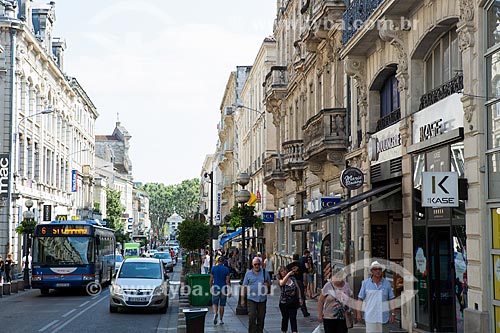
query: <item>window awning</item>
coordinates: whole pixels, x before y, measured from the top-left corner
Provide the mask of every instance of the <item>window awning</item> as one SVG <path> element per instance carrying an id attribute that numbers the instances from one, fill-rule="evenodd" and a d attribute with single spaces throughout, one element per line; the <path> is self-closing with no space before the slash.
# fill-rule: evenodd
<path id="1" fill-rule="evenodd" d="M 223 247 L 225 243 L 231 240 L 242 233 L 242 228 L 240 228 L 237 230 L 225 237 L 220 240 L 220 246 Z"/>
<path id="2" fill-rule="evenodd" d="M 343 201 L 336 205 L 319 211 L 314 212 L 306 216 L 305 217 L 311 220 L 317 219 L 334 214 L 340 214 L 344 210 L 346 210 L 355 205 L 378 194 L 385 194 L 380 198 L 375 199 L 377 200 L 381 200 L 401 190 L 401 183 L 396 183 L 390 184 L 375 188 Z"/>

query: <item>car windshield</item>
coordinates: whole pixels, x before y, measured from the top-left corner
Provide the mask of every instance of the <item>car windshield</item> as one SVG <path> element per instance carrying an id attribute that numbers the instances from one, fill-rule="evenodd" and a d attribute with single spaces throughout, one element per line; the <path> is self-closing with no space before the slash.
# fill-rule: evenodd
<path id="1" fill-rule="evenodd" d="M 123 261 L 123 257 L 120 255 L 116 255 L 116 262 L 122 262 Z"/>
<path id="2" fill-rule="evenodd" d="M 162 277 L 161 270 L 160 266 L 156 263 L 152 262 L 124 262 L 121 267 L 121 269 L 118 278 L 129 278 L 152 279 L 161 279 Z"/>
<path id="3" fill-rule="evenodd" d="M 158 252 L 156 253 L 155 253 L 153 257 L 155 258 L 162 259 L 171 259 L 171 255 L 169 253 L 163 252 Z"/>

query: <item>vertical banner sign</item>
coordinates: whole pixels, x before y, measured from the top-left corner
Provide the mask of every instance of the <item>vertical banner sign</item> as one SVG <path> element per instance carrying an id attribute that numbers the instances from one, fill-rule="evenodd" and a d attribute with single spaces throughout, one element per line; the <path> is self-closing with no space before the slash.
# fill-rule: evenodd
<path id="1" fill-rule="evenodd" d="M 9 156 L 8 154 L 0 154 L 0 198 L 3 199 L 8 199 L 9 177 L 9 168 L 10 163 Z"/>
<path id="2" fill-rule="evenodd" d="M 78 188 L 77 177 L 77 170 L 72 170 L 71 179 L 71 184 L 72 192 L 77 192 Z"/>
<path id="3" fill-rule="evenodd" d="M 322 286 L 323 286 L 327 283 L 331 276 L 331 234 L 327 234 L 329 235 L 326 235 L 322 242 L 321 249 L 321 258 L 322 278 Z"/>
<path id="4" fill-rule="evenodd" d="M 215 221 L 219 223 L 221 222 L 221 192 L 217 192 L 217 201 L 216 212 Z M 213 205 L 213 203 L 211 204 Z M 212 207 L 213 210 L 213 206 Z"/>
<path id="5" fill-rule="evenodd" d="M 51 221 L 51 210 L 52 206 L 50 205 L 44 205 L 43 208 L 43 221 Z"/>

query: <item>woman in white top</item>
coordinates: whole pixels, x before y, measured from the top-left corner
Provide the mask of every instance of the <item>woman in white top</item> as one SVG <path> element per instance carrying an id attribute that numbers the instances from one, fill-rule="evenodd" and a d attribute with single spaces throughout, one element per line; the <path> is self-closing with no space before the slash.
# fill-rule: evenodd
<path id="1" fill-rule="evenodd" d="M 328 281 L 322 289 L 318 302 L 318 321 L 323 324 L 325 333 L 347 333 L 348 329 L 346 321 L 348 313 L 346 314 L 350 309 L 349 307 L 353 293 L 345 279 L 344 275 L 342 271 L 337 271 L 333 276 L 331 280 Z"/>
<path id="2" fill-rule="evenodd" d="M 208 250 L 206 250 L 203 259 L 203 272 L 204 274 L 208 274 L 209 273 L 210 265 L 210 255 Z"/>

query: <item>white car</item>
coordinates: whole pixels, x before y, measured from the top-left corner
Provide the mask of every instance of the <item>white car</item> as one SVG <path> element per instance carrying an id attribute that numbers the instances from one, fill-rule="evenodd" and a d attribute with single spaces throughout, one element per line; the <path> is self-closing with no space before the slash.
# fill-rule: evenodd
<path id="1" fill-rule="evenodd" d="M 162 313 L 166 313 L 169 301 L 169 280 L 161 260 L 150 258 L 129 258 L 124 260 L 120 268 L 116 277 L 113 281 L 110 288 L 110 298 L 109 311 L 113 313 L 117 312 L 119 308 L 146 308 L 155 309 Z"/>
<path id="2" fill-rule="evenodd" d="M 146 252 L 146 257 L 153 258 L 155 253 L 156 253 L 159 251 L 155 249 L 151 249 Z"/>

